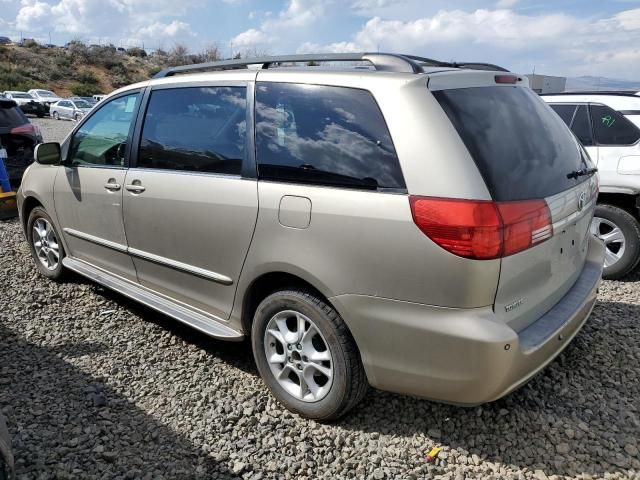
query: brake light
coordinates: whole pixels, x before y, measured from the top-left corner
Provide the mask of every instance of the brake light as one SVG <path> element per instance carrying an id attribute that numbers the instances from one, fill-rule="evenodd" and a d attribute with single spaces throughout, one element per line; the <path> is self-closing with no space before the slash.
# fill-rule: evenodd
<path id="1" fill-rule="evenodd" d="M 14 134 L 25 133 L 31 133 L 35 135 L 36 131 L 33 124 L 29 123 L 15 127 L 10 130 L 10 133 Z"/>
<path id="2" fill-rule="evenodd" d="M 518 77 L 513 75 L 495 75 L 494 79 L 497 84 L 516 84 L 518 80 Z"/>
<path id="3" fill-rule="evenodd" d="M 410 196 L 410 206 L 415 224 L 434 242 L 449 252 L 462 257 L 474 259 L 493 259 L 508 256 L 520 252 L 551 238 L 553 232 L 549 210 L 545 200 L 533 200 L 509 202 L 501 202 Z"/>

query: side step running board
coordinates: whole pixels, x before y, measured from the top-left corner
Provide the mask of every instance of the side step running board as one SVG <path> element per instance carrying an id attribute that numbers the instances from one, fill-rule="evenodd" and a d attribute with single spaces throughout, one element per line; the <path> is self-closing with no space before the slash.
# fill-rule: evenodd
<path id="1" fill-rule="evenodd" d="M 177 303 L 137 285 L 105 272 L 85 262 L 66 256 L 63 260 L 63 265 L 67 268 L 121 294 L 186 324 L 201 332 L 218 339 L 239 341 L 245 338 L 243 334 L 224 325 L 213 318 L 191 310 Z"/>

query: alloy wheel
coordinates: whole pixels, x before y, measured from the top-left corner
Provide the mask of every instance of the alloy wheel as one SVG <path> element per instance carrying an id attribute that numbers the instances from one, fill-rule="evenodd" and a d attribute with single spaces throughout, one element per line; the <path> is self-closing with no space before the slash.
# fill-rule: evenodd
<path id="1" fill-rule="evenodd" d="M 622 230 L 614 223 L 606 219 L 599 217 L 594 217 L 591 224 L 591 233 L 605 243 L 605 255 L 604 266 L 609 267 L 618 262 L 623 256 L 625 251 L 626 241 Z"/>
<path id="2" fill-rule="evenodd" d="M 326 340 L 314 322 L 302 313 L 291 310 L 286 310 L 278 313 L 271 318 L 267 325 L 264 337 L 264 347 L 266 358 L 272 373 L 280 386 L 297 399 L 306 402 L 316 402 L 321 400 L 329 393 L 334 375 L 334 362 Z"/>
<path id="3" fill-rule="evenodd" d="M 37 218 L 33 224 L 32 233 L 32 242 L 37 256 L 42 265 L 49 270 L 54 270 L 58 267 L 60 260 L 60 248 L 56 234 L 50 222 L 43 218 Z"/>

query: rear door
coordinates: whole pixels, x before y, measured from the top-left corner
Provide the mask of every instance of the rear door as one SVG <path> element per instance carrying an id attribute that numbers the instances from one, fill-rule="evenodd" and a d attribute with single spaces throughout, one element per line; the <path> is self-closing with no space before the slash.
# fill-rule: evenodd
<path id="1" fill-rule="evenodd" d="M 508 203 L 544 199 L 548 207 L 552 232 L 533 232 L 533 236 L 551 237 L 527 250 L 504 257 L 501 262 L 500 278 L 495 301 L 495 313 L 517 331 L 524 328 L 553 306 L 571 288 L 582 270 L 587 251 L 589 226 L 594 211 L 597 192 L 595 175 L 575 176 L 576 172 L 594 166 L 564 122 L 529 88 L 518 86 L 496 85 L 481 87 L 445 89 L 433 93 L 456 128 L 482 175 L 494 201 Z"/>
<path id="2" fill-rule="evenodd" d="M 194 84 L 156 87 L 151 91 L 146 112 L 139 128 L 141 133 L 136 165 L 127 172 L 124 188 L 124 220 L 129 249 L 142 285 L 223 319 L 229 317 L 240 272 L 251 241 L 258 211 L 257 189 L 251 131 L 252 118 L 247 97 L 250 90 L 248 82 L 234 82 L 223 84 Z"/>

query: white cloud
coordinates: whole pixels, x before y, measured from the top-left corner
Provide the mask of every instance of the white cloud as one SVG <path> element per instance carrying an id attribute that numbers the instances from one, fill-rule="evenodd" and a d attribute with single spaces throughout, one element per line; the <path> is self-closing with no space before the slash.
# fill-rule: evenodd
<path id="1" fill-rule="evenodd" d="M 161 42 L 167 38 L 182 41 L 194 36 L 189 24 L 183 21 L 168 18 L 185 15 L 189 8 L 195 8 L 202 4 L 202 0 L 178 3 L 173 0 L 58 0 L 48 3 L 38 0 L 21 0 L 20 7 L 16 16 L 15 25 L 16 30 L 24 30 L 36 34 L 51 31 L 80 37 L 88 41 L 108 41 L 119 43 L 124 39 L 129 43 L 138 44 L 143 41 L 152 42 Z"/>
<path id="2" fill-rule="evenodd" d="M 269 37 L 262 31 L 254 29 L 250 29 L 235 36 L 231 41 L 234 47 L 242 48 L 247 47 L 253 47 L 260 46 L 267 43 L 271 43 Z"/>
<path id="3" fill-rule="evenodd" d="M 447 60 L 469 60 L 501 63 L 517 71 L 529 72 L 534 66 L 543 73 L 576 75 L 595 74 L 624 78 L 640 77 L 640 25 L 640 9 L 632 9 L 601 19 L 579 18 L 564 14 L 525 15 L 506 9 L 491 10 L 479 9 L 472 12 L 457 10 L 443 10 L 431 16 L 404 21 L 372 17 L 350 39 L 323 45 L 302 42 L 299 51 L 345 52 L 354 51 L 391 51 L 423 54 L 429 57 Z"/>

